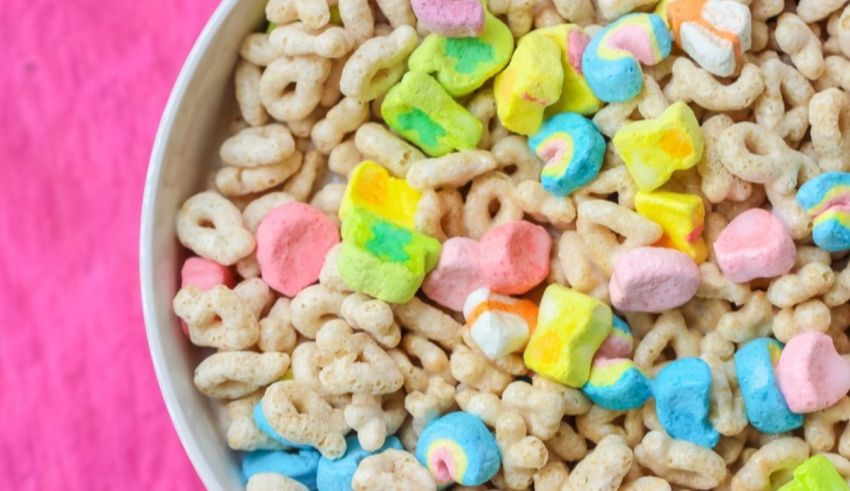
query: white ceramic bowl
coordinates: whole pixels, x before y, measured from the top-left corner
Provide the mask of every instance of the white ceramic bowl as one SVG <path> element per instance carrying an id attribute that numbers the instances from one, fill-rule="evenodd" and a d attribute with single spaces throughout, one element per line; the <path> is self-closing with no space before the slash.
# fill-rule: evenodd
<path id="1" fill-rule="evenodd" d="M 181 442 L 208 490 L 243 490 L 237 455 L 228 449 L 223 433 L 219 430 L 218 413 L 214 403 L 197 391 L 192 382 L 194 369 L 201 355 L 181 333 L 177 318 L 172 314 L 171 303 L 179 282 L 179 266 L 184 255 L 176 238 L 174 230 L 175 215 L 186 198 L 203 189 L 205 179 L 211 169 L 219 165 L 218 148 L 223 139 L 228 122 L 235 112 L 235 99 L 233 93 L 233 72 L 243 36 L 263 26 L 265 0 L 223 0 L 200 35 L 182 69 L 168 101 L 157 134 L 149 166 L 143 203 L 140 244 L 140 272 L 143 307 L 149 345 L 154 366 L 164 400 Z"/>

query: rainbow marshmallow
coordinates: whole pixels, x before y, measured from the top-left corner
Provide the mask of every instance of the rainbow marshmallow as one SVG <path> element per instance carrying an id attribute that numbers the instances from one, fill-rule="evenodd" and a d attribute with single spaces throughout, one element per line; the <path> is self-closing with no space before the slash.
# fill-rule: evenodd
<path id="1" fill-rule="evenodd" d="M 494 293 L 487 288 L 479 288 L 469 295 L 464 305 L 463 312 L 473 341 L 489 359 L 495 359 L 521 350 L 527 341 L 537 322 L 538 307 L 532 302 Z"/>
<path id="2" fill-rule="evenodd" d="M 431 422 L 420 435 L 416 450 L 416 456 L 420 463 L 431 472 L 440 488 L 456 483 L 465 486 L 478 486 L 490 480 L 499 470 L 501 463 L 501 455 L 496 439 L 479 417 L 463 411 L 447 414 Z"/>
<path id="3" fill-rule="evenodd" d="M 806 182 L 801 186 L 796 196 L 797 200 L 801 206 L 809 215 L 814 216 L 813 239 L 817 246 L 829 252 L 838 252 L 850 249 L 850 172 L 828 172 Z"/>
<path id="4" fill-rule="evenodd" d="M 591 121 L 578 114 L 572 113 L 560 113 L 546 120 L 538 132 L 529 138 L 528 144 L 532 151 L 545 162 L 541 175 L 541 183 L 548 192 L 559 197 L 567 196 L 577 189 L 591 182 L 598 174 L 602 164 L 606 146 L 604 138 Z"/>
<path id="5" fill-rule="evenodd" d="M 617 315 L 612 315 L 612 330 L 603 343 L 596 352 L 595 357 L 597 359 L 610 358 L 608 359 L 619 358 L 626 358 L 631 354 L 634 344 L 634 340 L 629 325 Z"/>
<path id="6" fill-rule="evenodd" d="M 588 381 L 581 390 L 593 403 L 610 410 L 623 411 L 632 409 L 642 406 L 651 395 L 650 382 L 644 373 L 631 359 L 601 358 L 597 357 L 594 361 Z"/>
<path id="7" fill-rule="evenodd" d="M 594 35 L 584 52 L 582 65 L 584 74 L 590 87 L 598 98 L 606 102 L 621 102 L 631 100 L 639 94 L 643 85 L 643 77 L 640 64 L 653 65 L 659 63 L 670 54 L 672 42 L 671 35 L 662 18 L 654 14 L 635 13 L 624 16 Z"/>

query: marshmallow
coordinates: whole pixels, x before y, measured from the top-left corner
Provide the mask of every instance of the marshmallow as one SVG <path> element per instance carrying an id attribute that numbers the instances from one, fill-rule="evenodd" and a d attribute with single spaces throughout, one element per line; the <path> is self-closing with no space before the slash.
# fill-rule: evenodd
<path id="1" fill-rule="evenodd" d="M 323 212 L 309 205 L 299 202 L 289 202 L 270 211 L 262 220 L 256 232 L 256 256 L 263 280 L 273 289 L 289 297 L 293 297 L 305 288 L 318 280 L 327 252 L 340 242 L 338 227 Z"/>
<path id="2" fill-rule="evenodd" d="M 497 293 L 509 295 L 525 293 L 543 281 L 549 275 L 551 238 L 544 228 L 526 221 L 515 221 L 494 227 L 487 232 L 478 243 L 469 238 L 450 238 L 443 245 L 443 252 L 436 267 L 423 284 L 423 290 L 432 300 L 459 312 L 463 307 L 463 303 L 472 291 L 485 286 Z"/>
<path id="3" fill-rule="evenodd" d="M 296 451 L 271 451 L 259 450 L 246 453 L 242 461 L 242 472 L 246 480 L 257 474 L 266 473 L 273 473 L 283 475 L 299 482 L 304 485 L 312 491 L 317 491 L 316 475 L 318 463 L 321 454 L 314 449 L 301 449 Z"/>
<path id="4" fill-rule="evenodd" d="M 810 215 L 814 217 L 813 240 L 818 247 L 830 252 L 838 252 L 850 249 L 850 172 L 828 172 L 820 175 L 802 185 L 795 197 L 803 209 Z"/>
<path id="5" fill-rule="evenodd" d="M 348 435 L 346 439 L 346 453 L 338 459 L 329 459 L 323 456 L 318 461 L 316 477 L 317 486 L 319 491 L 352 491 L 352 479 L 361 461 L 369 456 L 379 454 L 388 449 L 403 449 L 401 442 L 394 436 L 387 437 L 384 444 L 378 450 L 371 452 L 363 449 L 360 444 L 357 435 Z"/>
<path id="6" fill-rule="evenodd" d="M 486 282 L 480 270 L 479 263 L 479 244 L 475 240 L 464 237 L 454 237 L 445 241 L 442 246 L 442 252 L 437 265 L 425 280 L 422 286 L 423 292 L 431 299 L 444 306 L 456 311 L 463 310 L 464 302 L 472 292 L 479 288 L 486 286 Z"/>
<path id="7" fill-rule="evenodd" d="M 698 263 L 704 262 L 708 255 L 706 246 L 702 236 L 704 225 L 705 210 L 702 198 L 697 195 L 662 191 L 648 192 L 641 191 L 636 194 L 634 203 L 635 209 L 639 214 L 659 224 L 664 232 L 664 236 L 654 245 L 675 249 L 687 254 Z"/>
<path id="8" fill-rule="evenodd" d="M 640 93 L 643 85 L 643 78 L 640 64 L 653 65 L 665 59 L 670 53 L 672 41 L 669 31 L 660 16 L 652 14 L 637 13 L 623 16 L 595 34 L 583 52 L 582 65 L 583 72 L 592 91 L 601 100 L 607 102 L 621 102 L 633 99 Z"/>
<path id="9" fill-rule="evenodd" d="M 189 286 L 195 286 L 203 290 L 207 290 L 219 285 L 224 285 L 231 289 L 234 285 L 234 278 L 229 268 L 209 259 L 198 257 L 190 257 L 185 260 L 181 269 L 181 288 L 185 288 Z"/>
<path id="10" fill-rule="evenodd" d="M 545 36 L 531 36 L 522 37 L 507 68 L 496 76 L 493 86 L 498 118 L 506 129 L 524 135 L 530 135 L 536 132 L 542 123 L 545 109 L 559 100 L 563 86 L 564 71 L 561 62 L 561 51 L 557 43 Z"/>
<path id="11" fill-rule="evenodd" d="M 493 360 L 521 350 L 527 341 L 537 322 L 538 308 L 534 303 L 527 300 L 515 299 L 511 297 L 497 294 L 486 288 L 479 288 L 471 293 L 467 298 L 463 308 L 463 312 L 472 340 L 486 356 Z"/>
<path id="12" fill-rule="evenodd" d="M 480 270 L 488 287 L 498 293 L 511 295 L 526 293 L 545 279 L 549 273 L 550 263 L 551 237 L 544 227 L 520 220 L 503 224 L 489 230 L 481 239 L 479 244 L 480 256 Z"/>
<path id="13" fill-rule="evenodd" d="M 597 359 L 612 358 L 627 358 L 631 353 L 633 348 L 634 340 L 629 325 L 617 315 L 612 315 L 612 329 L 610 333 L 596 352 L 595 357 Z"/>
<path id="14" fill-rule="evenodd" d="M 630 174 L 641 191 L 653 191 L 668 181 L 674 171 L 688 169 L 697 164 L 702 157 L 704 142 L 699 123 L 690 107 L 682 101 L 671 104 L 658 118 L 632 122 L 621 127 L 614 135 L 613 142 L 615 150 L 625 163 Z"/>
<path id="15" fill-rule="evenodd" d="M 692 59 L 709 72 L 720 77 L 727 77 L 733 75 L 737 67 L 741 66 L 744 52 L 750 49 L 752 43 L 751 28 L 752 23 L 750 9 L 744 4 L 731 0 L 672 0 L 664 3 L 659 9 L 661 16 L 665 17 L 671 28 L 674 40 Z"/>
<path id="16" fill-rule="evenodd" d="M 843 359 L 836 349 L 830 336 L 817 332 L 808 332 L 793 337 L 786 345 L 776 366 L 776 375 L 780 389 L 790 409 L 796 413 L 809 413 L 830 407 L 850 391 L 850 362 Z"/>
<path id="17" fill-rule="evenodd" d="M 573 112 L 586 115 L 594 114 L 604 105 L 592 92 L 582 72 L 582 56 L 586 47 L 590 43 L 590 38 L 581 27 L 574 24 L 561 24 L 533 30 L 528 36 L 545 36 L 557 44 L 561 52 L 561 64 L 564 71 L 563 84 L 559 100 L 547 108 L 546 113 L 551 114 L 566 112 Z"/>
<path id="18" fill-rule="evenodd" d="M 432 237 L 397 226 L 362 209 L 358 208 L 346 215 L 342 225 L 342 235 L 343 243 L 337 259 L 337 266 L 341 277 L 347 286 L 354 290 L 390 303 L 405 303 L 411 299 L 422 284 L 426 274 L 435 267 L 440 255 L 440 243 Z"/>
<path id="19" fill-rule="evenodd" d="M 583 386 L 589 378 L 593 356 L 612 329 L 612 313 L 607 305 L 591 297 L 557 284 L 551 284 L 546 289 L 540 302 L 537 325 L 524 352 L 524 360 L 527 367 L 545 377 L 566 385 L 576 388 Z"/>
<path id="20" fill-rule="evenodd" d="M 632 360 L 615 358 L 601 358 L 597 356 L 593 363 L 588 381 L 580 390 L 595 404 L 610 410 L 623 411 L 632 409 L 642 406 L 651 395 L 650 381 L 644 373 Z"/>
<path id="21" fill-rule="evenodd" d="M 744 401 L 747 418 L 753 427 L 764 433 L 783 433 L 800 427 L 803 423 L 802 415 L 792 413 L 779 388 L 774 368 L 780 357 L 782 346 L 779 342 L 771 338 L 757 338 L 740 347 L 734 356 L 736 376 Z"/>
<path id="22" fill-rule="evenodd" d="M 612 305 L 619 310 L 634 312 L 660 312 L 678 307 L 686 303 L 696 294 L 700 281 L 699 269 L 691 257 L 681 252 L 671 249 L 655 247 L 640 247 L 619 255 L 615 262 L 609 288 Z"/>
<path id="23" fill-rule="evenodd" d="M 409 70 L 433 75 L 450 95 L 456 97 L 466 95 L 481 87 L 484 83 L 503 69 L 510 59 L 514 45 L 513 35 L 507 26 L 494 16 L 487 12 L 483 32 L 477 37 L 447 37 L 435 34 L 428 35 L 411 55 L 408 62 Z"/>
<path id="24" fill-rule="evenodd" d="M 801 464 L 797 466 L 793 473 L 793 479 L 778 489 L 778 491 L 845 491 L 849 489 L 847 483 L 829 459 L 822 454 L 818 454 L 809 458 Z"/>
<path id="25" fill-rule="evenodd" d="M 433 421 L 421 432 L 416 448 L 416 456 L 420 463 L 428 469 L 436 480 L 438 487 L 443 488 L 454 482 L 463 486 L 478 486 L 490 480 L 499 470 L 501 463 L 501 454 L 495 437 L 478 417 L 466 412 L 452 412 Z"/>
<path id="26" fill-rule="evenodd" d="M 711 370 L 706 362 L 698 358 L 682 358 L 669 363 L 660 370 L 651 386 L 656 402 L 656 413 L 659 421 L 667 433 L 674 438 L 688 441 L 704 447 L 714 448 L 719 440 L 719 434 L 709 420 L 712 377 Z"/>
<path id="27" fill-rule="evenodd" d="M 485 8 L 479 0 L 410 0 L 410 6 L 423 27 L 429 31 L 445 36 L 454 37 L 479 36 L 485 28 Z"/>
<path id="28" fill-rule="evenodd" d="M 719 268 L 728 279 L 736 283 L 745 283 L 757 278 L 772 278 L 789 272 L 795 263 L 796 247 L 785 225 L 770 212 L 759 208 L 752 208 L 735 217 L 722 231 L 714 241 L 713 246 Z"/>
<path id="29" fill-rule="evenodd" d="M 421 192 L 408 184 L 406 180 L 391 177 L 388 171 L 379 164 L 371 161 L 365 161 L 356 166 L 349 174 L 348 181 L 339 209 L 339 219 L 344 222 L 348 213 L 356 208 L 361 208 L 383 218 L 398 226 L 409 229 L 415 229 L 415 216 L 422 196 Z"/>
<path id="30" fill-rule="evenodd" d="M 572 113 L 560 113 L 546 120 L 540 130 L 528 139 L 529 148 L 544 162 L 540 180 L 543 186 L 549 193 L 560 197 L 569 195 L 577 189 L 590 183 L 597 176 L 602 165 L 606 144 L 601 134 L 593 123 L 580 115 Z"/>
<path id="31" fill-rule="evenodd" d="M 389 127 L 433 157 L 445 155 L 455 150 L 471 150 L 476 148 L 483 132 L 482 123 L 454 100 L 437 81 L 424 73 L 411 71 L 404 75 L 401 81 L 389 90 L 381 104 L 381 115 Z"/>

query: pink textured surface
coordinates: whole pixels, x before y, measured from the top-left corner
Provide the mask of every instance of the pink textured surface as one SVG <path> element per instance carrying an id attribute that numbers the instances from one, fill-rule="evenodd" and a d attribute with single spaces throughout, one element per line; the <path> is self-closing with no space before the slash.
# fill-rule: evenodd
<path id="1" fill-rule="evenodd" d="M 130 0 L 92 1 L 5 0 L 0 11 L 0 90 L 0 307 L 0 490 L 191 490 L 203 488 L 176 438 L 157 387 L 146 344 L 138 290 L 137 241 L 143 182 L 156 125 L 180 66 L 217 0 L 171 0 L 159 3 Z"/>

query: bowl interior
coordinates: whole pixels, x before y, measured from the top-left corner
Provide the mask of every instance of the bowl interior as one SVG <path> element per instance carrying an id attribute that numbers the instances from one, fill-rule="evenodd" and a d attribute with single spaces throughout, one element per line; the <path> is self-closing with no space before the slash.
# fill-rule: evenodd
<path id="1" fill-rule="evenodd" d="M 174 87 L 160 124 L 149 167 L 143 205 L 140 251 L 143 306 L 150 350 L 164 400 L 181 441 L 207 489 L 242 489 L 243 484 L 237 455 L 228 449 L 221 427 L 218 406 L 195 389 L 192 381 L 194 369 L 202 355 L 183 335 L 171 308 L 171 302 L 179 284 L 179 267 L 184 256 L 174 232 L 175 215 L 184 201 L 191 195 L 204 189 L 211 170 L 219 165 L 218 149 L 236 109 L 233 91 L 233 73 L 241 42 L 245 35 L 260 28 L 264 21 L 264 0 L 224 0 L 208 23 L 192 50 Z"/>

